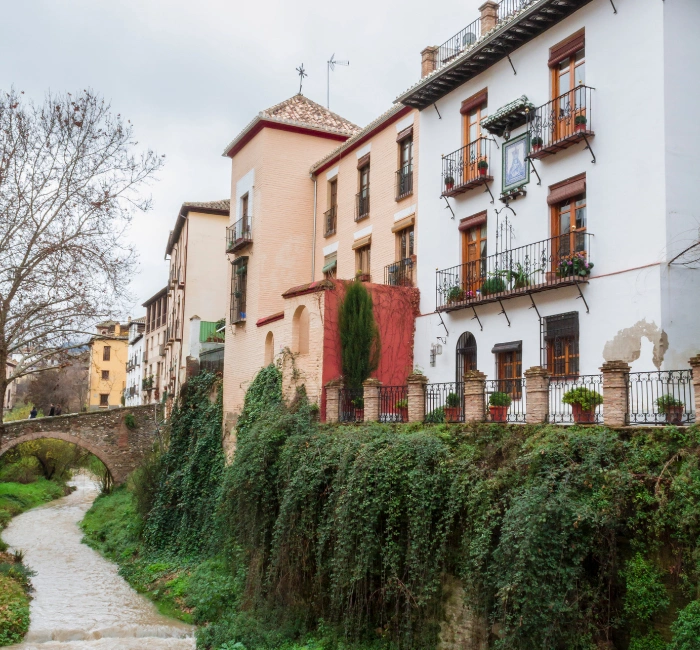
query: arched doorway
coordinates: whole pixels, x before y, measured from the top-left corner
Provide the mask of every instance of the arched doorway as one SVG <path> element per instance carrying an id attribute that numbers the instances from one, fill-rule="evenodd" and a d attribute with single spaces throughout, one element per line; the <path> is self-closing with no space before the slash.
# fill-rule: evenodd
<path id="1" fill-rule="evenodd" d="M 477 344 L 474 336 L 469 332 L 464 332 L 458 340 L 456 351 L 456 382 L 463 382 L 464 374 L 468 371 L 477 369 Z"/>

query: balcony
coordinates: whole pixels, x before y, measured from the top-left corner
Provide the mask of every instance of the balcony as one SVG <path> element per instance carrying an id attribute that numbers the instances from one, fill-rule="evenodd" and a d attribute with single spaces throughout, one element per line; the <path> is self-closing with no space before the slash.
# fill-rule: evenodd
<path id="1" fill-rule="evenodd" d="M 355 222 L 369 217 L 370 205 L 370 189 L 369 184 L 356 195 L 356 207 Z"/>
<path id="2" fill-rule="evenodd" d="M 337 225 L 337 206 L 333 205 L 329 210 L 324 213 L 324 237 L 328 237 L 335 234 Z"/>
<path id="3" fill-rule="evenodd" d="M 403 167 L 396 172 L 396 202 L 412 194 L 413 192 L 413 165 L 410 164 Z"/>
<path id="4" fill-rule="evenodd" d="M 529 157 L 533 159 L 539 159 L 553 155 L 574 145 L 584 140 L 588 143 L 588 138 L 594 137 L 593 125 L 592 96 L 594 88 L 581 85 L 573 90 L 562 95 L 534 110 L 528 117 L 528 129 L 530 136 L 531 151 Z"/>
<path id="5" fill-rule="evenodd" d="M 252 243 L 252 218 L 249 214 L 244 216 L 226 229 L 226 253 L 233 253 Z"/>
<path id="6" fill-rule="evenodd" d="M 384 284 L 390 286 L 414 287 L 414 273 L 415 263 L 414 259 L 409 257 L 393 263 L 386 266 L 384 270 Z"/>
<path id="7" fill-rule="evenodd" d="M 452 197 L 493 181 L 493 176 L 489 174 L 490 151 L 491 140 L 485 137 L 481 137 L 476 140 L 448 155 L 442 157 L 442 196 Z"/>
<path id="8" fill-rule="evenodd" d="M 584 231 L 575 231 L 563 235 L 499 253 L 436 272 L 436 302 L 438 311 L 449 311 L 563 287 L 587 283 L 593 265 L 590 261 L 590 243 L 592 235 Z"/>

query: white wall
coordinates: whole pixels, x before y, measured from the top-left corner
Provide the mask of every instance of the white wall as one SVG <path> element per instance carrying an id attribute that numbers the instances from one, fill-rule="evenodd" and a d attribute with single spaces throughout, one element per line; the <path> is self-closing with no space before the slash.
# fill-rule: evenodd
<path id="1" fill-rule="evenodd" d="M 442 120 L 432 106 L 421 111 L 419 220 L 417 238 L 420 244 L 419 282 L 422 314 L 431 314 L 435 308 L 435 270 L 461 264 L 459 219 L 488 210 L 488 255 L 495 253 L 496 210 L 504 207 L 498 199 L 501 188 L 501 150 L 491 145 L 491 189 L 497 199 L 494 206 L 482 187 L 448 200 L 457 217 L 453 220 L 441 197 L 441 156 L 461 147 L 462 128 L 461 101 L 488 86 L 488 114 L 524 94 L 538 107 L 550 100 L 551 73 L 547 65 L 549 48 L 585 26 L 586 34 L 586 85 L 594 87 L 591 122 L 596 134 L 591 143 L 597 159 L 596 165 L 582 143 L 535 163 L 543 184 L 532 174 L 526 197 L 510 203 L 518 216 L 508 215 L 514 230 L 513 248 L 541 241 L 550 236 L 550 211 L 546 201 L 550 185 L 585 171 L 587 180 L 587 231 L 593 235 L 589 259 L 596 265 L 588 286 L 582 288 L 591 311 L 588 315 L 575 287 L 559 288 L 533 296 L 542 316 L 579 311 L 581 374 L 597 372 L 604 359 L 625 358 L 647 371 L 666 363 L 652 352 L 664 348 L 661 303 L 662 264 L 666 258 L 665 221 L 667 195 L 664 184 L 664 45 L 663 32 L 664 2 L 641 0 L 620 5 L 616 16 L 608 0 L 595 0 L 511 55 L 517 76 L 505 59 L 437 102 Z M 484 327 L 481 332 L 470 308 L 442 315 L 450 334 L 434 369 L 429 366 L 430 345 L 446 335 L 437 315 L 418 318 L 415 359 L 432 381 L 454 381 L 455 369 L 454 350 L 460 333 L 470 330 L 477 339 L 479 369 L 494 376 L 493 344 L 501 342 L 523 340 L 523 369 L 539 364 L 540 339 L 538 318 L 528 297 L 502 301 L 512 323 L 510 328 L 497 303 L 475 307 Z M 690 337 L 690 332 L 680 328 L 671 344 L 684 348 L 678 339 Z M 692 78 L 680 67 L 679 78 L 692 88 Z M 688 28 L 697 23 L 684 17 Z M 513 136 L 526 131 L 523 125 Z"/>
<path id="2" fill-rule="evenodd" d="M 130 341 L 128 347 L 128 361 L 135 360 L 136 362 L 133 368 L 128 371 L 126 385 L 127 395 L 125 401 L 125 406 L 138 406 L 142 404 L 141 395 L 142 363 L 144 344 L 144 336 L 140 336 L 136 342 Z M 136 386 L 135 396 L 128 397 L 128 391 L 131 386 Z"/>

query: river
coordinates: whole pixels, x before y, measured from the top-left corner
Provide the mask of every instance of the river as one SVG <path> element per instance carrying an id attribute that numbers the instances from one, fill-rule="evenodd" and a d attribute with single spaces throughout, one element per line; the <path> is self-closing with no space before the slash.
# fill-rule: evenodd
<path id="1" fill-rule="evenodd" d="M 86 476 L 78 475 L 72 483 L 77 489 L 71 495 L 31 510 L 14 518 L 1 536 L 11 547 L 25 551 L 25 564 L 37 573 L 31 580 L 34 587 L 29 631 L 22 644 L 11 647 L 15 650 L 191 650 L 195 647 L 192 627 L 160 615 L 152 603 L 137 593 L 118 575 L 117 567 L 81 542 L 82 534 L 77 525 L 98 494 L 98 486 Z"/>

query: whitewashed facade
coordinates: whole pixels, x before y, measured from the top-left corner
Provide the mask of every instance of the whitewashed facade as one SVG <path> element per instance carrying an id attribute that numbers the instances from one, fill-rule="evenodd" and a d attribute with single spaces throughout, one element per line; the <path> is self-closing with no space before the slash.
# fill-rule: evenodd
<path id="1" fill-rule="evenodd" d="M 461 335 L 472 333 L 476 349 L 472 364 L 490 378 L 499 378 L 499 349 L 519 350 L 522 371 L 533 366 L 563 364 L 560 374 L 594 374 L 605 361 L 624 360 L 637 370 L 683 369 L 700 346 L 700 272 L 680 254 L 699 240 L 700 208 L 695 188 L 700 180 L 700 124 L 695 115 L 699 90 L 695 80 L 700 70 L 700 41 L 693 32 L 700 21 L 700 3 L 696 0 L 615 0 L 616 14 L 610 0 L 505 0 L 500 6 L 489 2 L 481 28 L 494 10 L 496 26 L 460 40 L 467 48 L 449 61 L 444 48 L 431 50 L 433 70 L 397 100 L 420 109 L 420 159 L 418 240 L 422 243 L 418 280 L 421 296 L 421 315 L 416 322 L 415 361 L 432 382 L 458 382 L 465 363 L 456 352 Z M 585 60 L 585 72 L 576 68 L 573 88 L 581 81 L 590 91 L 586 107 L 574 107 L 573 115 L 587 115 L 587 144 L 585 139 L 550 156 L 532 161 L 542 183 L 531 168 L 525 195 L 505 203 L 500 200 L 503 187 L 502 156 L 505 146 L 527 132 L 535 138 L 535 110 L 558 96 L 555 87 L 563 68 L 552 58 L 581 33 L 584 37 L 583 52 L 570 52 L 570 68 Z M 525 123 L 497 136 L 481 128 L 490 148 L 488 175 L 494 179 L 469 191 L 447 197 L 442 157 L 474 140 L 467 133 L 469 116 L 459 113 L 464 101 L 486 91 L 481 120 L 524 95 L 530 104 Z M 569 224 L 579 230 L 592 272 L 578 283 L 562 282 L 555 272 L 566 251 L 552 249 L 557 215 L 566 206 L 547 203 L 562 181 L 583 179 L 585 193 L 564 199 L 574 204 L 585 197 L 585 215 Z M 506 259 L 526 261 L 530 285 L 515 287 L 513 278 L 505 277 L 505 287 L 497 296 L 476 294 L 483 282 L 509 266 Z M 466 261 L 469 231 L 460 232 L 460 224 L 479 223 L 485 210 L 486 263 Z M 554 352 L 547 329 L 554 333 L 558 314 L 578 323 L 575 346 Z M 454 276 L 463 294 L 456 303 L 448 304 L 445 286 L 437 287 L 436 271 L 461 265 Z M 496 39 L 525 39 L 507 58 Z M 509 258 L 506 252 L 544 241 L 529 258 L 523 249 Z M 501 19 L 498 12 L 512 9 L 522 5 L 513 15 Z M 556 19 L 549 25 L 540 20 L 543 10 Z M 574 126 L 564 136 L 577 140 Z M 544 249 L 547 260 L 535 259 Z"/>
<path id="2" fill-rule="evenodd" d="M 129 325 L 128 336 L 128 344 L 127 377 L 124 397 L 126 406 L 139 406 L 142 404 L 141 393 L 142 371 L 144 344 L 145 318 L 140 318 L 131 321 Z"/>

